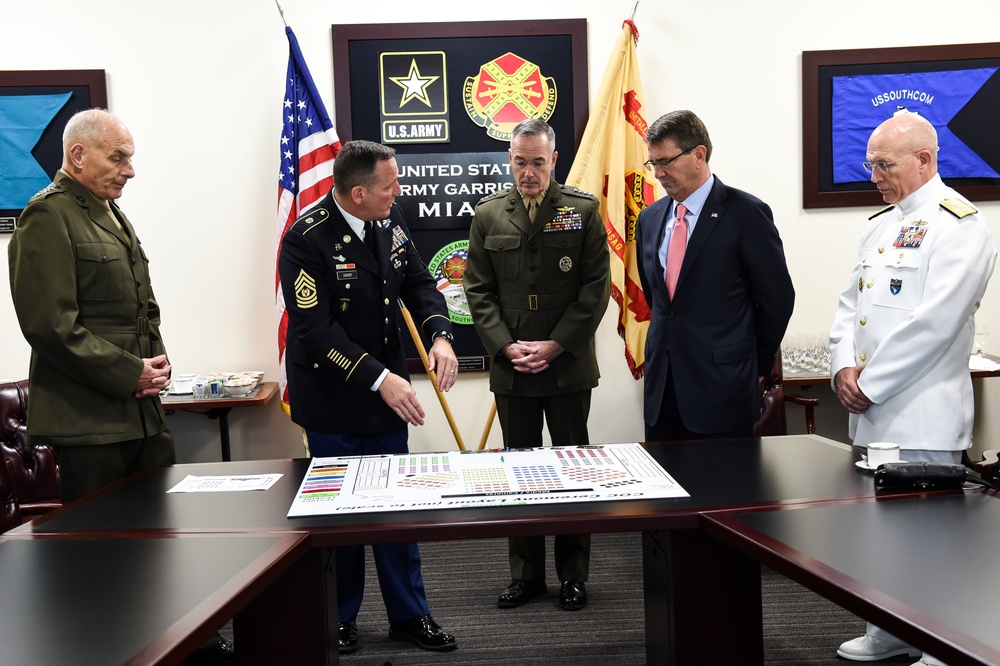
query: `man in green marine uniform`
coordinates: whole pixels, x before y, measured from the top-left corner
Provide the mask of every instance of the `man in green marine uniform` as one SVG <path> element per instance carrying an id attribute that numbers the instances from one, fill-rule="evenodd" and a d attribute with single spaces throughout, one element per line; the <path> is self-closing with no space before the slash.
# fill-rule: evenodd
<path id="1" fill-rule="evenodd" d="M 475 326 L 492 361 L 490 381 L 506 448 L 541 447 L 543 419 L 555 446 L 589 445 L 587 424 L 592 390 L 598 384 L 599 372 L 594 346 L 595 331 L 607 308 L 610 292 L 610 266 L 605 230 L 597 201 L 591 194 L 562 186 L 551 176 L 558 156 L 553 128 L 540 119 L 528 119 L 514 127 L 508 153 L 516 186 L 480 200 L 472 222 L 464 286 Z M 516 607 L 545 592 L 545 537 L 515 537 L 508 540 L 512 582 L 498 598 L 499 608 Z M 590 535 L 556 535 L 555 540 L 556 572 L 561 582 L 560 605 L 565 610 L 579 610 L 588 603 L 585 585 L 589 569 Z"/>
<path id="2" fill-rule="evenodd" d="M 11 293 L 20 328 L 31 348 L 27 432 L 30 440 L 54 446 L 59 464 L 61 501 L 67 503 L 144 467 L 169 465 L 175 462 L 174 444 L 158 395 L 168 384 L 171 370 L 159 329 L 161 312 L 151 289 L 148 261 L 132 225 L 115 202 L 135 172 L 131 161 L 135 151 L 132 135 L 119 119 L 103 109 L 90 109 L 73 115 L 63 132 L 63 164 L 51 184 L 32 198 L 24 209 L 8 246 Z M 235 663 L 232 643 L 215 635 L 187 664 L 224 664 Z"/>

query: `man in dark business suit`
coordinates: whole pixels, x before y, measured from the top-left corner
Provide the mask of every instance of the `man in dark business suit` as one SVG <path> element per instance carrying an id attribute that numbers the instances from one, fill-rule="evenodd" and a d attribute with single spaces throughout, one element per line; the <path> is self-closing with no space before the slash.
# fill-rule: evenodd
<path id="1" fill-rule="evenodd" d="M 402 341 L 402 316 L 397 301 L 401 298 L 432 343 L 428 356 L 429 368 L 437 373 L 438 388 L 447 392 L 456 381 L 458 362 L 451 346 L 451 325 L 445 301 L 412 242 L 401 211 L 393 200 L 400 192 L 395 150 L 366 140 L 344 143 L 334 162 L 334 189 L 289 229 L 282 241 L 278 265 L 288 319 L 286 366 L 292 420 L 304 428 L 313 457 L 406 453 L 408 424 L 423 425 L 425 414 L 409 381 Z M 413 542 L 372 546 L 392 638 L 409 640 L 426 650 L 451 650 L 458 644 L 432 620 L 424 592 L 418 547 Z M 359 648 L 356 618 L 364 592 L 364 547 L 336 548 L 340 652 L 347 653 Z"/>
<path id="2" fill-rule="evenodd" d="M 675 111 L 662 116 L 649 127 L 646 136 L 650 168 L 669 196 L 644 209 L 638 218 L 636 236 L 640 279 L 652 316 L 647 336 L 644 387 L 645 439 L 651 441 L 749 436 L 760 413 L 759 377 L 770 370 L 793 309 L 794 291 L 770 208 L 754 196 L 723 184 L 708 168 L 713 146 L 703 122 L 691 111 Z"/>

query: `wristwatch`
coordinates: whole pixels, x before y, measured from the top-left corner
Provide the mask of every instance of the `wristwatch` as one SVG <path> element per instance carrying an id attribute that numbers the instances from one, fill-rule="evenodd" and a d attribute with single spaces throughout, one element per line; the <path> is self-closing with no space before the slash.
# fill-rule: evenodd
<path id="1" fill-rule="evenodd" d="M 443 338 L 452 345 L 455 338 L 451 332 L 441 330 L 437 332 L 433 335 L 431 339 L 432 343 L 439 337 Z"/>

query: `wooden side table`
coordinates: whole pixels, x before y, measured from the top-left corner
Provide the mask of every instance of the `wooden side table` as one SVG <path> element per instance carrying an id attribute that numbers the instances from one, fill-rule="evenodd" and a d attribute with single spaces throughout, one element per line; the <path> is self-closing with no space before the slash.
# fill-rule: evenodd
<path id="1" fill-rule="evenodd" d="M 277 394 L 278 382 L 262 382 L 255 390 L 246 396 L 238 397 L 226 397 L 214 399 L 202 399 L 194 400 L 191 396 L 161 395 L 161 402 L 168 415 L 179 410 L 205 414 L 210 419 L 219 419 L 222 459 L 227 462 L 231 460 L 229 424 L 228 415 L 233 408 L 261 406 L 267 403 Z"/>

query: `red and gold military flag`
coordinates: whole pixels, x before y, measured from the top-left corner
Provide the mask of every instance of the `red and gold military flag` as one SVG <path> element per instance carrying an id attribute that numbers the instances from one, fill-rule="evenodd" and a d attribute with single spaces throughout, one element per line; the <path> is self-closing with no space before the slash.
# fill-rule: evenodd
<path id="1" fill-rule="evenodd" d="M 639 380 L 643 374 L 645 341 L 650 317 L 650 309 L 641 290 L 636 262 L 635 229 L 639 212 L 659 197 L 659 184 L 653 179 L 648 179 L 644 164 L 648 154 L 644 139 L 648 124 L 643 116 L 644 98 L 636 56 L 638 32 L 632 20 L 626 20 L 615 46 L 590 115 L 583 138 L 566 183 L 590 192 L 599 198 L 606 228 L 611 260 L 612 295 L 619 307 L 618 330 L 624 341 L 626 361 L 634 377 Z"/>

